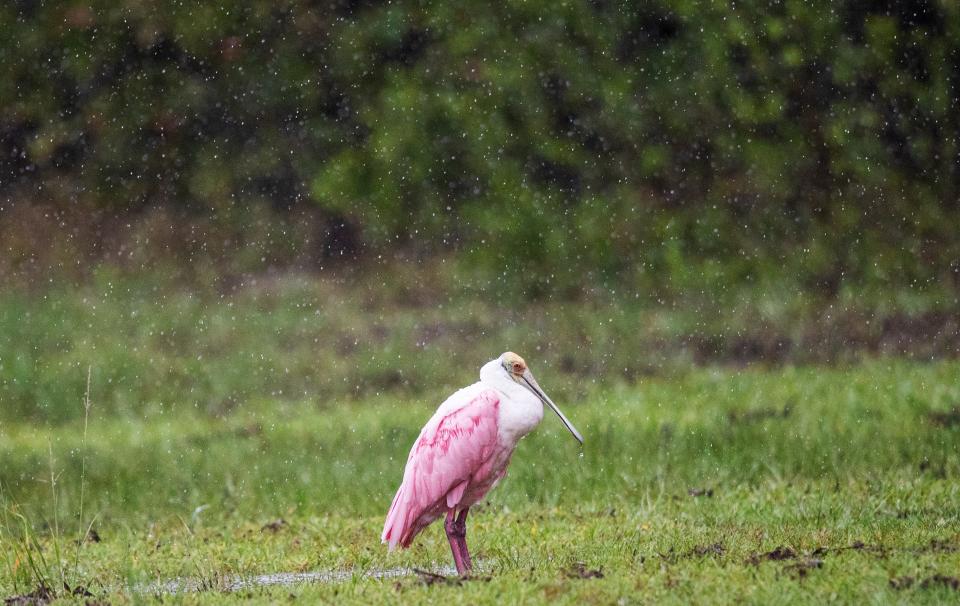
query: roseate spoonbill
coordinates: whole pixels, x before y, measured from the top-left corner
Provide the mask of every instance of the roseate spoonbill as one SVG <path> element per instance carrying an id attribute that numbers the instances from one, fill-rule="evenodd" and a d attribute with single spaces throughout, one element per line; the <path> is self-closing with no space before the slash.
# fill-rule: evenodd
<path id="1" fill-rule="evenodd" d="M 583 437 L 540 387 L 522 358 L 515 353 L 507 352 L 483 366 L 480 371 L 480 381 L 458 391 L 443 402 L 421 431 L 409 454 L 402 482 L 394 498 L 386 519 L 381 539 L 391 550 L 397 546 L 408 547 L 418 533 L 445 513 L 445 529 L 458 574 L 467 575 L 472 565 L 466 542 L 466 518 L 470 507 L 476 503 L 504 477 L 512 454 L 519 440 L 534 429 L 542 420 L 544 403 L 552 409 L 582 446 Z"/>

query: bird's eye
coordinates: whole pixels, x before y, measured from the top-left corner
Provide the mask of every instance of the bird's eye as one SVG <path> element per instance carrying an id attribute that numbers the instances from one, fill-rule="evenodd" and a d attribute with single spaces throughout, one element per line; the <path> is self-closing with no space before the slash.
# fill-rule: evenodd
<path id="1" fill-rule="evenodd" d="M 518 363 L 514 363 L 513 365 L 513 369 L 518 372 L 521 370 L 521 365 Z"/>

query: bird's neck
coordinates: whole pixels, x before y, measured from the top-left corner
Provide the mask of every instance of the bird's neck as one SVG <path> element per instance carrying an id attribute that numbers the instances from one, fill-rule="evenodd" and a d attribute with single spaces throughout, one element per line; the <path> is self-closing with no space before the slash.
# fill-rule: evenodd
<path id="1" fill-rule="evenodd" d="M 509 377 L 501 364 L 499 359 L 494 359 L 487 363 L 481 368 L 480 375 L 480 382 L 487 386 L 496 389 L 512 398 L 517 398 L 528 392 L 523 387 Z"/>
<path id="2" fill-rule="evenodd" d="M 528 390 L 509 377 L 501 365 L 499 360 L 493 360 L 485 365 L 481 370 L 481 383 L 486 387 L 493 388 L 505 396 L 501 401 L 498 420 L 498 433 L 501 443 L 507 447 L 512 449 L 521 438 L 535 428 L 541 420 L 543 415 L 543 405 L 536 396 Z"/>

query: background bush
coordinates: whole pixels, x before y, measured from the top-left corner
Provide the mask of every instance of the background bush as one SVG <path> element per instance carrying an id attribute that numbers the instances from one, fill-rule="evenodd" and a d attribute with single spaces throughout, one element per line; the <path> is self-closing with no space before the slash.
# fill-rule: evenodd
<path id="1" fill-rule="evenodd" d="M 361 259 L 401 249 L 415 255 L 452 254 L 489 276 L 521 277 L 525 296 L 565 291 L 588 281 L 659 290 L 721 290 L 730 284 L 783 282 L 836 295 L 847 285 L 956 288 L 960 253 L 960 8 L 951 0 L 892 0 L 699 2 L 510 2 L 481 7 L 458 2 L 264 1 L 206 3 L 107 1 L 45 3 L 23 0 L 0 7 L 0 55 L 6 74 L 0 81 L 0 184 L 4 209 L 42 202 L 60 214 L 80 205 L 124 220 L 161 208 L 177 224 L 269 204 L 279 213 L 309 212 L 316 230 L 255 236 L 276 242 L 272 249 L 309 243 L 317 258 Z M 231 249 L 249 226 L 241 218 L 226 245 L 200 232 L 196 251 Z"/>

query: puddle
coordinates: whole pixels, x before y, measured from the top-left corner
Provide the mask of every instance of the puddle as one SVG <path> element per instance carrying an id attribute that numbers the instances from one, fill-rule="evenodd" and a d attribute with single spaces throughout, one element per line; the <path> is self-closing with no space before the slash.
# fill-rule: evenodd
<path id="1" fill-rule="evenodd" d="M 255 575 L 231 575 L 210 579 L 202 579 L 181 577 L 140 586 L 134 589 L 135 593 L 152 595 L 165 594 L 177 594 L 210 591 L 230 592 L 269 586 L 293 586 L 312 583 L 340 583 L 356 579 L 389 579 L 415 575 L 415 568 L 401 567 L 402 568 L 359 570 L 333 570 L 298 572 L 283 572 Z M 434 574 L 456 578 L 456 570 L 451 566 L 434 566 L 421 569 Z M 479 573 L 488 568 L 487 563 L 477 562 L 475 573 Z"/>

